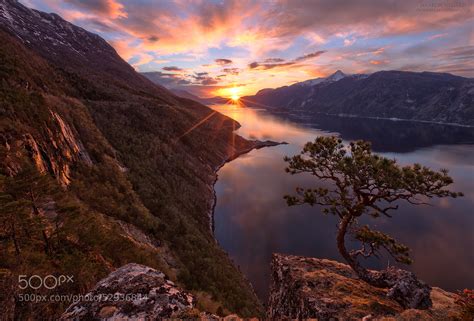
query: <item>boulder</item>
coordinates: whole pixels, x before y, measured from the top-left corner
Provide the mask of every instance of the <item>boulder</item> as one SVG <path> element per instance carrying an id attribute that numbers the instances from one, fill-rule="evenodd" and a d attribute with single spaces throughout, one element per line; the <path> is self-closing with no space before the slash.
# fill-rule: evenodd
<path id="1" fill-rule="evenodd" d="M 386 270 L 382 271 L 383 277 L 390 287 L 386 297 L 391 298 L 398 302 L 403 308 L 427 309 L 432 306 L 432 301 L 430 297 L 431 287 L 419 279 L 411 272 L 393 267 L 391 267 Z"/>
<path id="2" fill-rule="evenodd" d="M 63 314 L 60 320 L 156 320 L 185 317 L 186 314 L 193 314 L 196 301 L 194 296 L 178 287 L 161 272 L 146 266 L 132 263 L 124 266 L 111 273 L 103 279 L 88 293 L 80 297 L 78 301 L 71 304 Z"/>

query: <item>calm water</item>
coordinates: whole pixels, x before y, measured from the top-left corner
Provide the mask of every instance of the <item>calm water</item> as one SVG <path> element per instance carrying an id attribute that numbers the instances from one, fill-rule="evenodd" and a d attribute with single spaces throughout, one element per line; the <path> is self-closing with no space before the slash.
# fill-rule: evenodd
<path id="1" fill-rule="evenodd" d="M 474 129 L 416 123 L 410 122 L 319 117 L 303 119 L 288 115 L 289 120 L 273 116 L 262 110 L 230 106 L 213 106 L 217 110 L 239 121 L 242 126 L 237 133 L 248 138 L 266 140 L 285 141 L 290 144 L 253 151 L 225 165 L 219 172 L 219 178 L 216 185 L 217 201 L 215 212 L 215 234 L 218 241 L 252 283 L 258 295 L 265 301 L 268 291 L 270 254 L 276 252 L 342 260 L 337 251 L 335 242 L 336 220 L 333 216 L 323 216 L 317 207 L 302 206 L 287 207 L 282 196 L 293 192 L 296 186 L 309 187 L 319 183 L 311 177 L 285 174 L 283 156 L 298 154 L 304 143 L 320 135 L 339 134 L 344 140 L 363 139 L 372 141 L 374 149 L 385 156 L 396 159 L 403 164 L 418 162 L 434 169 L 448 168 L 455 182 L 452 186 L 453 190 L 465 192 L 465 197 L 458 199 L 434 199 L 431 206 L 401 206 L 392 219 L 380 218 L 367 220 L 373 227 L 388 233 L 411 247 L 414 264 L 408 267 L 429 284 L 451 290 L 474 287 L 474 179 Z M 383 262 L 368 262 L 370 266 L 380 268 L 393 263 L 384 258 Z"/>

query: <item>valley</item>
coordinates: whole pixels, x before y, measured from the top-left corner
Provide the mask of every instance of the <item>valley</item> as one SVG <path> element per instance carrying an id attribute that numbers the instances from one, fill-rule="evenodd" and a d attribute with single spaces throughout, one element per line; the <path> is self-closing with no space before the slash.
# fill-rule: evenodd
<path id="1" fill-rule="evenodd" d="M 0 0 L 0 320 L 291 320 L 471 320 L 474 312 L 473 237 L 474 216 L 474 79 L 472 75 L 472 45 L 466 43 L 472 16 L 456 7 L 418 18 L 419 8 L 391 1 L 361 3 L 354 7 L 348 2 L 302 1 L 98 1 Z"/>

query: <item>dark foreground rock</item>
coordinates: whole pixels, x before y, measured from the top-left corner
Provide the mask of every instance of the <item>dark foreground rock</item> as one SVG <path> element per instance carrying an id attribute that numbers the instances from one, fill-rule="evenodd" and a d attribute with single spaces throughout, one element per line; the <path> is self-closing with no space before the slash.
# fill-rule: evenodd
<path id="1" fill-rule="evenodd" d="M 130 263 L 116 270 L 100 281 L 90 292 L 86 294 L 77 302 L 70 305 L 59 319 L 63 321 L 126 321 L 170 320 L 233 321 L 244 320 L 234 313 L 223 318 L 196 308 L 197 301 L 194 295 L 180 288 L 167 278 L 165 274 L 152 268 L 140 264 Z"/>
<path id="2" fill-rule="evenodd" d="M 433 306 L 424 310 L 406 309 L 395 300 L 406 291 L 410 291 L 413 279 L 408 271 L 403 282 L 398 282 L 396 287 L 391 290 L 376 288 L 358 279 L 355 274 L 349 266 L 335 261 L 329 260 L 277 254 L 273 254 L 271 270 L 271 286 L 267 312 L 268 318 L 272 320 L 306 319 L 329 320 L 461 320 L 461 307 L 455 302 L 458 296 L 438 288 L 432 288 L 430 300 Z M 392 276 L 400 280 L 400 273 L 394 269 Z M 407 301 L 406 306 L 410 306 Z"/>
<path id="3" fill-rule="evenodd" d="M 72 304 L 63 314 L 60 320 L 154 320 L 183 318 L 216 319 L 211 315 L 202 314 L 194 310 L 196 300 L 194 296 L 180 289 L 161 272 L 146 266 L 130 263 L 118 269 L 99 282 L 96 286 L 79 301 Z"/>

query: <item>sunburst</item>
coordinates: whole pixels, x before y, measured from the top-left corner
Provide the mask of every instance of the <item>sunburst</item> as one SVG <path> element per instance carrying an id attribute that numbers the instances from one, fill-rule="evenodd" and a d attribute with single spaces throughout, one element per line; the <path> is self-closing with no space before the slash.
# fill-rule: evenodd
<path id="1" fill-rule="evenodd" d="M 240 88 L 236 87 L 229 88 L 230 98 L 233 102 L 238 102 L 240 98 L 239 92 L 240 94 Z"/>

